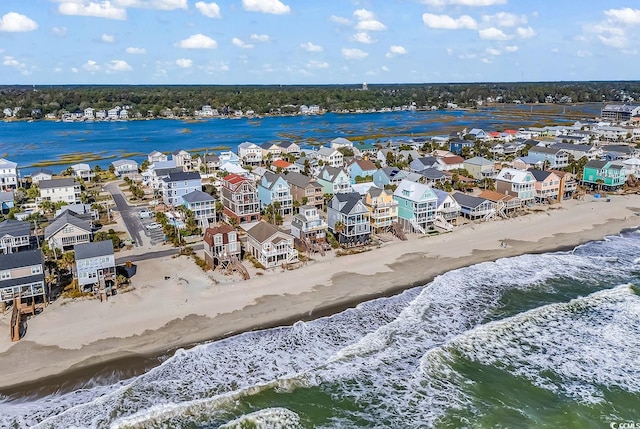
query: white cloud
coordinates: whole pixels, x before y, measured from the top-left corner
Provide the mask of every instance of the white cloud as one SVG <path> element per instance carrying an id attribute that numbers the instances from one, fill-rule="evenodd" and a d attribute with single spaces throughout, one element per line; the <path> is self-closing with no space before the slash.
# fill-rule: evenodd
<path id="1" fill-rule="evenodd" d="M 494 27 L 490 27 L 485 29 L 479 30 L 479 37 L 484 40 L 507 40 L 510 38 L 503 31 Z"/>
<path id="2" fill-rule="evenodd" d="M 68 32 L 67 28 L 65 27 L 53 27 L 51 30 L 53 34 L 60 37 L 65 37 Z"/>
<path id="3" fill-rule="evenodd" d="M 390 71 L 388 67 L 387 66 L 383 66 L 382 65 L 381 70 L 385 72 L 389 72 Z"/>
<path id="4" fill-rule="evenodd" d="M 176 65 L 182 68 L 188 68 L 192 67 L 193 63 L 194 62 L 190 59 L 182 58 L 175 60 Z"/>
<path id="5" fill-rule="evenodd" d="M 290 7 L 284 4 L 279 0 L 242 0 L 242 4 L 245 11 L 256 12 L 271 14 L 286 14 L 290 13 Z"/>
<path id="6" fill-rule="evenodd" d="M 17 13 L 13 12 L 9 12 L 0 18 L 0 31 L 5 32 L 27 32 L 35 30 L 38 28 L 38 24 L 27 16 Z"/>
<path id="7" fill-rule="evenodd" d="M 263 34 L 252 34 L 251 37 L 251 39 L 256 41 L 263 42 L 269 42 L 270 40 L 270 39 L 269 35 Z"/>
<path id="8" fill-rule="evenodd" d="M 54 69 L 52 71 L 55 73 L 60 73 L 64 70 L 60 67 L 54 67 Z"/>
<path id="9" fill-rule="evenodd" d="M 451 30 L 456 29 L 477 29 L 477 22 L 471 17 L 467 15 L 463 15 L 458 18 L 453 18 L 447 15 L 439 15 L 427 13 L 422 15 L 423 22 L 428 28 L 443 29 L 447 29 Z"/>
<path id="10" fill-rule="evenodd" d="M 489 64 L 491 63 L 491 60 L 487 58 L 482 58 L 481 61 L 482 63 Z"/>
<path id="11" fill-rule="evenodd" d="M 465 60 L 468 59 L 474 59 L 478 56 L 474 53 L 469 53 L 465 54 L 461 54 L 457 56 L 459 57 L 457 58 Z"/>
<path id="12" fill-rule="evenodd" d="M 114 43 L 115 41 L 115 36 L 111 34 L 102 34 L 101 39 L 102 42 L 105 43 Z"/>
<path id="13" fill-rule="evenodd" d="M 245 43 L 241 39 L 234 37 L 232 40 L 233 45 L 245 49 L 251 49 L 255 46 L 254 45 Z"/>
<path id="14" fill-rule="evenodd" d="M 90 2 L 86 4 L 74 2 L 64 2 L 59 5 L 58 9 L 60 14 L 64 15 L 85 16 L 97 17 L 109 19 L 124 20 L 127 18 L 126 9 L 113 6 L 109 1 L 98 3 Z"/>
<path id="15" fill-rule="evenodd" d="M 640 24 L 640 9 L 632 9 L 627 7 L 622 9 L 611 9 L 604 11 L 605 14 L 610 20 L 618 22 L 629 25 L 633 25 Z"/>
<path id="16" fill-rule="evenodd" d="M 578 50 L 576 53 L 577 56 L 580 57 L 588 57 L 592 56 L 592 53 L 588 51 Z"/>
<path id="17" fill-rule="evenodd" d="M 423 0 L 423 3 L 427 4 L 427 5 L 439 7 L 447 5 L 455 5 L 475 7 L 480 7 L 497 5 L 506 4 L 508 0 Z"/>
<path id="18" fill-rule="evenodd" d="M 13 57 L 11 56 L 5 56 L 3 59 L 3 63 L 1 63 L 5 66 L 12 67 L 18 67 L 20 66 L 20 62 Z"/>
<path id="19" fill-rule="evenodd" d="M 82 68 L 87 71 L 92 72 L 97 72 L 100 68 L 96 61 L 90 60 L 89 60 L 84 64 L 83 64 Z"/>
<path id="20" fill-rule="evenodd" d="M 308 69 L 309 68 L 320 69 L 324 69 L 329 68 L 329 64 L 326 62 L 318 61 L 314 60 L 310 60 L 307 64 Z"/>
<path id="21" fill-rule="evenodd" d="M 196 9 L 203 15 L 212 18 L 222 18 L 220 7 L 214 2 L 210 3 L 206 3 L 202 1 L 195 2 Z"/>
<path id="22" fill-rule="evenodd" d="M 507 52 L 512 53 L 518 51 L 519 47 L 515 45 L 507 45 L 509 46 L 505 46 L 504 50 Z"/>
<path id="23" fill-rule="evenodd" d="M 536 32 L 530 26 L 526 28 L 520 27 L 517 28 L 517 33 L 519 37 L 524 38 L 531 38 L 535 36 L 536 36 Z"/>
<path id="24" fill-rule="evenodd" d="M 126 61 L 122 60 L 110 60 L 106 65 L 107 72 L 115 72 L 130 71 L 133 69 L 132 68 Z"/>
<path id="25" fill-rule="evenodd" d="M 187 9 L 188 7 L 187 0 L 113 0 L 114 4 L 121 7 L 128 8 L 142 8 L 151 9 L 166 10 Z"/>
<path id="26" fill-rule="evenodd" d="M 527 17 L 523 15 L 519 15 L 503 12 L 499 12 L 493 15 L 485 15 L 481 18 L 484 22 L 501 27 L 514 27 L 519 25 L 523 25 L 527 23 Z"/>
<path id="27" fill-rule="evenodd" d="M 365 9 L 359 9 L 355 11 L 354 11 L 353 15 L 359 20 L 374 20 L 376 15 L 372 12 Z"/>
<path id="28" fill-rule="evenodd" d="M 398 45 L 393 45 L 389 47 L 389 49 L 385 55 L 387 58 L 391 58 L 396 56 L 403 55 L 407 54 L 407 50 L 402 46 Z"/>
<path id="29" fill-rule="evenodd" d="M 626 46 L 627 40 L 625 36 L 612 34 L 608 37 L 601 34 L 597 36 L 600 41 L 605 45 L 610 46 L 616 48 L 622 48 Z"/>
<path id="30" fill-rule="evenodd" d="M 347 18 L 333 15 L 332 14 L 330 18 L 332 22 L 343 25 L 351 25 L 351 21 Z"/>
<path id="31" fill-rule="evenodd" d="M 368 53 L 356 48 L 343 48 L 341 52 L 344 58 L 350 60 L 357 60 L 366 58 L 368 55 Z"/>
<path id="32" fill-rule="evenodd" d="M 176 43 L 175 46 L 185 49 L 217 49 L 217 42 L 209 37 L 202 34 L 196 34 L 187 38 Z"/>
<path id="33" fill-rule="evenodd" d="M 79 71 L 79 69 L 75 67 L 73 67 L 70 69 L 72 73 L 78 73 Z"/>
<path id="34" fill-rule="evenodd" d="M 132 47 L 128 47 L 126 50 L 127 53 L 132 54 L 146 54 L 146 49 L 144 48 Z"/>
<path id="35" fill-rule="evenodd" d="M 353 40 L 360 43 L 366 44 L 370 44 L 375 42 L 375 40 L 371 39 L 371 38 L 368 33 L 362 32 L 358 33 L 357 33 L 353 36 Z"/>
<path id="36" fill-rule="evenodd" d="M 319 45 L 316 45 L 311 42 L 305 42 L 307 43 L 303 43 L 299 46 L 307 52 L 321 52 L 323 51 L 323 47 Z"/>
<path id="37" fill-rule="evenodd" d="M 358 22 L 355 28 L 360 31 L 381 31 L 386 30 L 387 27 L 382 23 L 380 21 L 374 20 L 366 20 Z"/>
<path id="38" fill-rule="evenodd" d="M 501 54 L 501 51 L 497 49 L 493 48 L 487 48 L 486 51 L 486 53 L 490 55 L 497 56 Z"/>

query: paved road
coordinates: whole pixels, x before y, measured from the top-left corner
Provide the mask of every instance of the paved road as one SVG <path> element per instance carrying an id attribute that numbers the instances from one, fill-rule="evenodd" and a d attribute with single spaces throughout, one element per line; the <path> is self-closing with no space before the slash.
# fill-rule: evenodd
<path id="1" fill-rule="evenodd" d="M 133 262 L 152 259 L 175 255 L 178 254 L 180 249 L 172 247 L 168 249 L 152 252 L 147 252 L 140 254 L 132 254 L 127 256 L 123 256 L 116 259 L 116 265 L 124 265 L 128 261 Z M 204 244 L 200 243 L 189 246 L 196 250 L 201 250 Z"/>
<path id="2" fill-rule="evenodd" d="M 104 185 L 105 188 L 111 195 L 121 216 L 123 222 L 131 238 L 139 245 L 142 243 L 142 238 L 140 232 L 144 230 L 138 216 L 137 209 L 135 206 L 130 206 L 126 200 L 122 192 L 118 186 L 118 182 L 112 182 Z"/>

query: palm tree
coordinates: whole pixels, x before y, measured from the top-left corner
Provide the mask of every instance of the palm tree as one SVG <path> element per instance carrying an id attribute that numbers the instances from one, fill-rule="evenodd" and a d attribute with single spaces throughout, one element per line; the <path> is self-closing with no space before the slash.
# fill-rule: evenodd
<path id="1" fill-rule="evenodd" d="M 73 278 L 73 267 L 75 263 L 75 254 L 72 250 L 67 252 L 63 253 L 61 257 L 58 260 L 59 265 L 62 268 L 66 269 L 72 276 Z"/>

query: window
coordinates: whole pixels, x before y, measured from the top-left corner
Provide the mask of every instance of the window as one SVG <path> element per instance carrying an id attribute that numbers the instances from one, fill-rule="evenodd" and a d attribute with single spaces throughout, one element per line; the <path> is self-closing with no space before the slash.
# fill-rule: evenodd
<path id="1" fill-rule="evenodd" d="M 39 265 L 35 266 L 32 266 L 31 269 L 31 273 L 32 275 L 39 274 L 42 272 L 42 267 Z"/>
<path id="2" fill-rule="evenodd" d="M 12 278 L 11 277 L 10 271 L 3 271 L 1 272 L 0 273 L 0 280 L 4 280 Z"/>
<path id="3" fill-rule="evenodd" d="M 214 244 L 219 245 L 223 243 L 223 240 L 222 235 L 216 235 L 214 238 Z"/>

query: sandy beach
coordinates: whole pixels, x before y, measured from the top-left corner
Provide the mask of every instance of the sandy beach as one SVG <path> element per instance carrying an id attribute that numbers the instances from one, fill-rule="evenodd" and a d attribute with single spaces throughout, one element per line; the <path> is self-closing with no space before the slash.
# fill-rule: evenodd
<path id="1" fill-rule="evenodd" d="M 259 275 L 252 269 L 252 278 L 246 281 L 202 271 L 188 256 L 168 257 L 138 262 L 136 275 L 132 279 L 133 291 L 119 294 L 102 303 L 98 300 L 57 300 L 36 317 L 29 320 L 26 334 L 19 342 L 11 343 L 9 336 L 10 313 L 0 317 L 0 360 L 6 369 L 0 381 L 1 389 L 121 359 L 160 355 L 170 350 L 255 329 L 282 325 L 331 313 L 376 297 L 390 295 L 412 286 L 424 285 L 438 275 L 454 269 L 485 261 L 528 253 L 538 253 L 568 248 L 640 225 L 640 195 L 612 196 L 609 202 L 587 195 L 584 201 L 571 200 L 516 218 L 460 226 L 451 233 L 427 237 L 410 235 L 408 241 L 392 240 L 373 250 L 359 254 L 338 257 L 331 251 L 324 257 L 318 255 L 301 268 L 283 272 L 280 268 Z"/>

